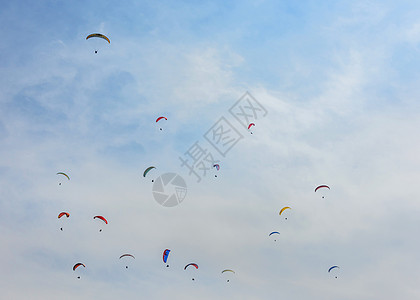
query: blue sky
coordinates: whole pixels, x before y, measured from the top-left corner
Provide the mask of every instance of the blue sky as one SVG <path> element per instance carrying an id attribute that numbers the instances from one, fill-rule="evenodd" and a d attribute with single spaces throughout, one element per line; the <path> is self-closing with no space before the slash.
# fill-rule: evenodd
<path id="1" fill-rule="evenodd" d="M 420 5 L 414 1 L 256 1 L 100 1 L 69 2 L 57 1 L 16 1 L 3 4 L 0 13 L 0 196 L 0 253 L 2 293 L 7 299 L 91 298 L 200 299 L 414 299 L 420 296 L 418 268 L 420 244 L 417 231 L 420 225 L 417 180 L 420 168 L 418 133 L 420 108 L 418 103 L 420 23 L 418 19 Z M 179 205 L 168 209 L 153 200 L 151 179 L 141 177 L 145 167 L 157 166 L 150 174 L 153 178 L 170 171 L 181 175 L 188 184 L 187 198 Z M 197 141 L 221 161 L 217 179 L 211 172 L 199 184 L 178 159 Z M 223 158 L 205 139 L 204 135 L 223 115 L 243 137 Z M 268 112 L 257 120 L 252 136 L 228 111 L 248 91 Z M 126 252 L 135 255 L 128 270 L 118 257 Z M 86 39 L 88 33 L 103 32 L 112 41 Z M 164 248 L 172 249 L 169 268 L 160 260 Z M 323 199 L 313 188 L 324 183 L 331 187 Z M 337 280 L 326 271 L 331 265 L 340 265 Z M 283 206 L 290 206 L 287 221 L 277 213 Z M 227 284 L 223 268 L 237 271 Z M 93 220 L 95 215 L 107 216 L 108 226 Z M 184 265 L 195 261 L 201 268 L 183 271 Z M 76 262 L 85 262 L 87 268 L 71 271 Z M 66 172 L 72 179 L 64 182 L 56 172 Z M 276 242 L 267 235 L 274 230 L 281 233 Z M 56 218 L 62 210 L 71 213 L 66 220 Z M 163 115 L 169 119 L 156 124 L 156 118 Z"/>

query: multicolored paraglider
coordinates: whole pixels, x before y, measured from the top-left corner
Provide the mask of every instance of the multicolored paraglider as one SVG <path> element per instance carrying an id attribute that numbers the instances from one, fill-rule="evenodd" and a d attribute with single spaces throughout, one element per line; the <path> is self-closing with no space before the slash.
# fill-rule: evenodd
<path id="1" fill-rule="evenodd" d="M 222 271 L 221 274 L 225 273 L 228 272 L 226 273 L 236 274 L 235 271 L 234 271 L 230 269 L 226 269 Z M 227 283 L 228 282 L 231 280 L 227 279 Z"/>
<path id="2" fill-rule="evenodd" d="M 62 172 L 58 172 L 57 174 L 56 172 L 56 175 L 60 175 L 65 176 L 69 181 L 70 179 L 70 178 L 66 173 Z M 61 182 L 58 184 L 61 185 Z"/>
<path id="3" fill-rule="evenodd" d="M 81 266 L 83 266 L 85 269 L 86 266 L 82 263 L 76 263 L 73 267 L 73 271 L 77 271 L 75 270 Z M 80 279 L 80 276 L 76 277 L 79 279 Z"/>
<path id="4" fill-rule="evenodd" d="M 119 259 L 121 259 L 125 257 L 132 257 L 134 259 L 136 258 L 131 254 L 124 254 L 120 256 Z M 128 265 L 126 265 L 126 268 L 128 268 Z"/>
<path id="5" fill-rule="evenodd" d="M 97 215 L 99 216 L 94 216 L 93 219 L 98 219 L 102 220 L 105 224 L 108 224 L 108 221 L 102 216 L 101 216 Z M 101 232 L 102 230 L 103 229 L 98 230 Z"/>
<path id="6" fill-rule="evenodd" d="M 98 38 L 102 39 L 106 41 L 110 44 L 110 39 L 106 36 L 100 33 L 92 33 L 94 34 L 89 34 L 86 38 L 86 40 L 88 40 L 92 38 Z M 95 53 L 98 53 L 98 51 L 96 48 Z"/>
<path id="7" fill-rule="evenodd" d="M 171 250 L 169 249 L 165 249 L 163 252 L 163 262 L 166 263 L 167 263 L 168 257 Z M 169 267 L 169 264 L 167 264 L 166 267 Z"/>
<path id="8" fill-rule="evenodd" d="M 154 166 L 149 166 L 151 167 L 146 168 L 143 173 L 143 177 L 147 177 L 146 176 L 152 169 L 156 169 L 155 168 Z M 154 182 L 153 178 L 152 181 L 153 182 Z"/>
<path id="9" fill-rule="evenodd" d="M 187 270 L 187 268 L 192 266 L 196 268 L 197 269 L 198 269 L 198 265 L 195 263 L 191 263 L 187 264 L 184 268 L 184 270 Z M 196 279 L 192 278 L 193 281 Z"/>
<path id="10" fill-rule="evenodd" d="M 315 192 L 316 192 L 320 189 L 326 189 L 330 190 L 330 187 L 327 185 L 320 185 L 315 188 Z M 321 197 L 324 198 L 324 195 Z"/>
<path id="11" fill-rule="evenodd" d="M 59 212 L 58 219 L 59 219 L 63 217 L 64 216 L 66 216 L 68 219 L 70 215 L 68 214 L 70 213 L 65 212 L 61 212 L 60 214 Z M 60 230 L 63 231 L 63 229 L 61 226 Z"/>
<path id="12" fill-rule="evenodd" d="M 284 207 L 280 210 L 279 215 L 280 215 L 287 209 L 292 209 L 289 207 Z M 287 217 L 285 217 L 285 220 L 287 220 Z"/>
<path id="13" fill-rule="evenodd" d="M 160 117 L 159 116 L 156 120 L 156 124 L 157 123 L 161 120 L 163 119 L 167 120 L 167 118 L 163 116 Z M 162 130 L 162 128 L 159 129 Z"/>
<path id="14" fill-rule="evenodd" d="M 337 271 L 334 269 L 339 269 L 339 266 L 335 265 L 333 266 L 331 266 L 328 270 L 329 273 L 334 270 L 334 272 L 333 273 Z M 335 274 L 335 278 L 338 278 L 337 274 L 336 276 Z"/>
<path id="15" fill-rule="evenodd" d="M 215 167 L 218 172 L 220 169 L 220 165 L 219 164 L 214 164 L 213 167 L 214 169 Z M 217 177 L 217 175 L 214 176 Z"/>

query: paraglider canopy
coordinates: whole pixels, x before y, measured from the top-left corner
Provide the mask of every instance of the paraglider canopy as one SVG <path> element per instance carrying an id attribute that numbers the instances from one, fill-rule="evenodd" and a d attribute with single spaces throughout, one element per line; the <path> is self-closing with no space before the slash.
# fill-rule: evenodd
<path id="1" fill-rule="evenodd" d="M 69 213 L 65 212 L 61 212 L 60 214 L 59 212 L 58 218 L 60 218 L 64 216 L 66 216 L 68 218 L 69 217 Z"/>
<path id="2" fill-rule="evenodd" d="M 198 269 L 198 265 L 195 263 L 191 263 L 187 264 L 184 268 L 185 271 L 189 266 L 193 266 L 197 269 Z"/>
<path id="3" fill-rule="evenodd" d="M 120 256 L 119 259 L 124 258 L 122 257 L 127 257 L 127 256 L 131 257 L 135 259 L 135 257 L 131 254 L 124 254 Z"/>
<path id="4" fill-rule="evenodd" d="M 168 257 L 171 250 L 169 249 L 165 249 L 163 252 L 163 262 L 166 263 L 167 263 Z M 169 267 L 169 264 L 167 264 L 166 267 Z"/>
<path id="5" fill-rule="evenodd" d="M 109 43 L 110 43 L 110 41 L 108 37 L 102 34 L 98 33 L 92 33 L 94 34 L 90 34 L 86 37 L 86 41 L 87 40 L 94 37 L 101 38 L 105 40 Z"/>
<path id="6" fill-rule="evenodd" d="M 326 185 L 320 185 L 315 188 L 315 193 L 318 189 L 322 188 L 326 188 L 330 189 L 330 187 Z"/>
<path id="7" fill-rule="evenodd" d="M 102 216 L 94 216 L 93 219 L 96 219 L 97 218 L 105 222 L 105 224 L 108 224 L 108 221 Z"/>
<path id="8" fill-rule="evenodd" d="M 73 267 L 73 271 L 75 271 L 78 267 L 83 266 L 84 267 L 86 266 L 82 263 L 76 263 Z"/>

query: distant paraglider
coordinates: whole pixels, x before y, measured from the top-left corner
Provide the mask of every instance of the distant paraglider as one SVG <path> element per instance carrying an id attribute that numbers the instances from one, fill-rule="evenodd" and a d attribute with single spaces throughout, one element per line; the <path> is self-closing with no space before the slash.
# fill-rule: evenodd
<path id="1" fill-rule="evenodd" d="M 86 38 L 86 40 L 93 38 L 99 38 L 103 39 L 109 43 L 110 45 L 110 39 L 106 36 L 100 33 L 92 33 L 94 34 L 89 34 Z M 96 50 L 95 48 L 95 54 L 99 53 L 98 52 L 97 48 Z"/>
<path id="2" fill-rule="evenodd" d="M 104 222 L 106 223 L 104 224 L 108 224 L 108 221 L 102 216 L 94 216 L 93 219 L 99 219 L 103 221 Z M 100 232 L 103 230 L 101 229 L 98 231 Z"/>
<path id="3" fill-rule="evenodd" d="M 58 172 L 57 174 L 56 172 L 56 175 L 60 175 L 65 176 L 69 181 L 70 179 L 70 178 L 66 173 L 62 172 Z M 58 184 L 61 185 L 61 182 Z"/>
<path id="4" fill-rule="evenodd" d="M 220 165 L 219 164 L 214 164 L 213 167 L 214 169 L 215 167 L 218 172 L 220 169 Z M 214 176 L 217 177 L 217 175 Z"/>
<path id="5" fill-rule="evenodd" d="M 276 235 L 274 236 L 279 235 L 280 235 L 280 233 L 276 231 L 274 231 L 270 233 L 269 236 Z M 276 239 L 273 240 L 276 241 Z"/>
<path id="6" fill-rule="evenodd" d="M 149 166 L 151 167 L 146 168 L 144 172 L 143 173 L 143 177 L 147 177 L 146 176 L 152 169 L 156 169 L 155 168 L 154 166 Z M 152 181 L 153 182 L 154 182 L 153 178 Z"/>
<path id="7" fill-rule="evenodd" d="M 286 209 L 290 209 L 292 208 L 285 206 L 287 207 L 284 207 L 280 210 L 279 215 L 281 215 Z M 285 217 L 285 220 L 287 220 L 287 217 Z"/>
<path id="8" fill-rule="evenodd" d="M 187 264 L 184 268 L 184 270 L 187 270 L 188 267 L 192 266 L 196 268 L 197 270 L 199 268 L 197 264 L 195 263 L 191 263 Z M 192 278 L 193 281 L 196 279 Z"/>
<path id="9" fill-rule="evenodd" d="M 81 266 L 83 266 L 85 269 L 86 266 L 82 263 L 76 263 L 73 267 L 73 271 L 77 271 L 75 270 Z M 80 279 L 80 276 L 76 277 L 79 279 Z"/>
<path id="10" fill-rule="evenodd" d="M 156 124 L 157 123 L 161 120 L 163 119 L 167 120 L 167 118 L 163 116 L 160 117 L 159 116 L 156 120 Z M 162 130 L 162 128 L 159 129 Z"/>
<path id="11" fill-rule="evenodd" d="M 335 265 L 333 266 L 331 266 L 328 270 L 328 271 L 330 274 L 332 270 L 339 269 L 339 266 Z M 336 276 L 335 274 L 335 278 L 338 278 L 337 274 Z"/>
<path id="12" fill-rule="evenodd" d="M 171 250 L 169 249 L 165 249 L 163 252 L 163 262 L 166 263 L 167 263 L 168 257 Z M 166 267 L 169 267 L 169 264 L 167 264 Z"/>
<path id="13" fill-rule="evenodd" d="M 251 127 L 256 125 L 254 124 L 256 123 L 251 123 L 248 125 L 248 129 L 249 131 Z M 252 130 L 250 133 L 253 134 Z"/>
<path id="14" fill-rule="evenodd" d="M 228 269 L 226 269 L 222 271 L 221 274 L 228 272 L 229 273 L 236 274 L 234 270 Z M 229 282 L 229 279 L 227 279 L 227 282 Z"/>
<path id="15" fill-rule="evenodd" d="M 68 212 L 61 212 L 60 214 L 59 212 L 58 219 L 59 219 L 63 217 L 64 216 L 66 216 L 68 219 L 70 215 Z M 63 231 L 63 227 L 61 227 L 60 230 Z"/>
<path id="16" fill-rule="evenodd" d="M 320 185 L 315 188 L 315 192 L 316 192 L 320 189 L 324 189 L 325 188 L 329 190 L 330 190 L 330 187 L 327 185 Z M 324 195 L 321 197 L 324 198 Z"/>
<path id="17" fill-rule="evenodd" d="M 120 256 L 119 259 L 122 259 L 124 257 L 132 257 L 134 259 L 136 258 L 131 254 L 124 254 Z M 126 269 L 128 269 L 128 265 L 126 265 Z"/>

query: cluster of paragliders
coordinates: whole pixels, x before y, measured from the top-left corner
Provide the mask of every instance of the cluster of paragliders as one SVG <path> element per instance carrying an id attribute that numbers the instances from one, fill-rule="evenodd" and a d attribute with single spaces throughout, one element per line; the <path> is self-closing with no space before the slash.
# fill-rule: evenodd
<path id="1" fill-rule="evenodd" d="M 280 236 L 280 232 L 276 231 L 271 231 L 273 232 L 269 233 L 269 237 L 273 236 L 275 242 L 277 241 L 277 237 Z M 316 192 L 321 189 L 326 189 L 330 190 L 330 187 L 327 185 L 320 185 L 315 188 L 315 192 Z M 293 209 L 292 208 L 288 206 L 284 206 L 286 207 L 281 208 L 279 212 L 279 216 L 281 216 L 285 211 Z M 328 269 L 328 273 L 335 273 L 336 269 L 339 269 L 339 266 L 335 265 L 333 266 L 332 266 Z M 322 195 L 322 199 L 326 198 L 324 197 L 326 196 Z M 337 274 L 335 274 L 335 278 L 338 278 Z M 286 215 L 285 218 L 286 221 L 288 219 Z"/>
<path id="2" fill-rule="evenodd" d="M 69 216 L 71 215 L 67 212 L 60 212 L 58 215 L 58 219 L 62 218 L 64 216 L 67 218 L 71 217 Z M 108 222 L 106 218 L 102 216 L 98 215 L 96 216 L 94 216 L 93 219 L 97 219 L 101 220 L 106 224 L 108 224 Z M 63 227 L 60 227 L 60 230 L 63 231 Z M 100 229 L 99 232 L 102 232 L 102 229 Z"/>
<path id="3" fill-rule="evenodd" d="M 85 40 L 89 40 L 93 38 L 98 38 L 103 40 L 110 44 L 110 39 L 106 36 L 100 33 L 92 33 L 87 36 Z M 164 249 L 162 257 L 163 263 L 165 263 L 167 268 L 169 266 L 168 261 L 171 250 L 169 249 Z M 81 267 L 86 268 L 86 264 L 79 262 L 73 266 L 73 271 L 77 271 Z M 184 270 L 191 268 L 199 269 L 198 264 L 194 263 L 189 263 L 185 265 Z M 119 260 L 128 258 L 135 259 L 134 255 L 127 253 L 120 255 Z M 64 217 L 69 218 L 70 214 L 65 211 L 58 213 L 58 220 Z M 97 215 L 93 217 L 94 221 L 96 219 L 100 220 L 106 224 L 108 224 L 107 218 Z M 145 169 L 143 173 L 143 177 L 146 178 L 147 174 L 151 171 L 157 167 L 151 166 Z M 273 236 L 276 243 L 277 237 L 281 235 L 279 231 L 272 231 L 269 235 L 269 237 Z M 287 210 L 291 210 L 293 208 L 286 206 L 280 209 L 279 214 L 281 217 Z M 328 273 L 334 273 L 340 266 L 334 265 L 328 269 Z M 163 120 L 168 121 L 167 117 L 161 116 L 156 119 L 156 124 L 160 124 Z M 227 273 L 236 274 L 235 270 L 229 269 L 225 269 L 221 271 L 221 274 Z M 331 189 L 326 185 L 320 185 L 315 188 L 315 192 L 321 189 Z M 248 131 L 253 134 L 252 128 L 255 127 L 255 123 L 249 123 L 247 127 Z M 59 172 L 55 174 L 62 176 L 68 180 L 70 180 L 70 178 L 65 172 Z M 213 168 L 218 172 L 220 169 L 220 164 L 213 164 Z M 93 53 L 98 54 L 98 49 L 95 49 Z M 286 213 L 285 220 L 289 219 L 288 218 Z M 63 226 L 59 229 L 63 232 Z M 159 127 L 160 131 L 162 131 L 162 127 Z M 63 185 L 60 181 L 58 185 Z M 193 276 L 192 281 L 196 280 Z M 124 267 L 128 268 L 128 264 Z M 336 274 L 334 278 L 338 278 Z M 80 275 L 76 278 L 80 279 Z M 217 177 L 216 173 L 214 176 Z M 154 182 L 153 178 L 151 181 Z M 101 233 L 102 229 L 99 230 Z M 324 198 L 324 195 L 321 197 Z M 226 280 L 229 282 L 229 279 Z"/>
<path id="4" fill-rule="evenodd" d="M 162 259 L 163 261 L 166 265 L 166 267 L 169 267 L 168 261 L 169 255 L 171 251 L 170 249 L 165 249 L 163 252 Z M 198 270 L 199 268 L 198 264 L 194 263 L 189 263 L 184 266 L 184 270 L 191 268 L 195 269 L 194 268 Z M 73 271 L 75 271 L 80 267 L 86 268 L 86 264 L 79 262 L 73 266 Z M 130 258 L 135 259 L 134 255 L 126 253 L 127 254 L 122 254 L 119 258 L 120 260 L 126 257 Z M 221 271 L 221 275 L 227 272 L 234 274 L 235 274 L 235 271 L 230 269 L 225 269 Z M 192 281 L 196 280 L 193 276 Z M 128 269 L 128 265 L 126 265 L 125 268 Z M 231 280 L 227 279 L 227 283 Z M 80 279 L 80 276 L 77 276 L 78 279 Z"/>

